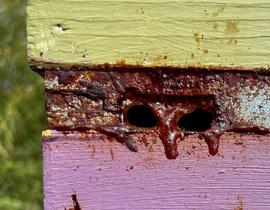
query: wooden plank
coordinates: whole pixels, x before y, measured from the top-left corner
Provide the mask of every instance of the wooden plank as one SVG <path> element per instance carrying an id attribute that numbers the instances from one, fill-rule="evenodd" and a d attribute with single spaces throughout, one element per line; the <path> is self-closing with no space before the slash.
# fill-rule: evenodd
<path id="1" fill-rule="evenodd" d="M 28 19 L 28 56 L 31 62 L 38 60 L 47 62 L 66 63 L 78 63 L 99 64 L 108 63 L 113 64 L 117 63 L 150 66 L 172 66 L 176 67 L 197 66 L 215 66 L 246 67 L 250 69 L 257 67 L 269 68 L 270 24 L 270 4 L 268 0 L 260 0 L 256 1 L 250 0 L 221 0 L 217 1 L 201 0 L 147 0 L 143 1 L 137 0 L 101 0 L 97 1 L 89 0 L 74 1 L 68 0 L 57 1 L 53 0 L 30 0 L 27 7 Z"/>
<path id="2" fill-rule="evenodd" d="M 189 137 L 186 141 L 178 142 L 181 146 L 180 157 L 175 160 L 169 160 L 165 157 L 162 143 L 158 136 L 154 134 L 148 137 L 137 135 L 139 146 L 139 153 L 131 152 L 119 143 L 95 132 L 66 134 L 54 131 L 47 131 L 46 136 L 43 140 L 44 170 L 45 210 L 79 209 L 139 209 L 182 209 L 189 210 L 194 209 L 225 210 L 261 210 L 270 208 L 270 161 L 269 157 L 270 147 L 269 137 L 254 135 L 244 135 L 228 133 L 222 137 L 218 156 L 209 156 L 206 143 L 198 139 L 196 135 Z"/>

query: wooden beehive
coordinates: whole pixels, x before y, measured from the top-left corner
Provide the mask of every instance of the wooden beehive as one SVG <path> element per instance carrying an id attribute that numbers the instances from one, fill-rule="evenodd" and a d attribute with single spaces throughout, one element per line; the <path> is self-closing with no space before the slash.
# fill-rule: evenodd
<path id="1" fill-rule="evenodd" d="M 44 183 L 44 206 L 46 210 L 65 209 L 202 209 L 255 209 L 262 210 L 270 208 L 270 161 L 269 157 L 270 145 L 270 78 L 269 69 L 270 57 L 269 53 L 270 39 L 270 3 L 266 0 L 255 1 L 249 0 L 221 0 L 213 2 L 208 0 L 195 1 L 181 0 L 147 0 L 143 1 L 103 0 L 96 1 L 88 0 L 77 1 L 63 0 L 57 1 L 30 0 L 28 4 L 28 57 L 31 68 L 44 76 L 46 92 L 46 105 L 48 120 L 48 129 L 43 133 Z"/>

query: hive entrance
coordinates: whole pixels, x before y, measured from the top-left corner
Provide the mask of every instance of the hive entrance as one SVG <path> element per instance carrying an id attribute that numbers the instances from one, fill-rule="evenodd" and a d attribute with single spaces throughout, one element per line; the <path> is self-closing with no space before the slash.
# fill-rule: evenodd
<path id="1" fill-rule="evenodd" d="M 129 124 L 137 127 L 148 128 L 149 128 L 153 127 L 157 125 L 157 119 L 153 111 L 148 107 L 144 105 L 134 105 L 128 109 L 126 114 L 126 118 Z"/>
<path id="2" fill-rule="evenodd" d="M 207 130 L 210 128 L 213 121 L 213 117 L 211 113 L 209 111 L 199 108 L 188 114 L 186 114 L 181 117 L 180 118 L 178 122 L 178 127 L 186 131 L 191 131 L 202 132 Z"/>

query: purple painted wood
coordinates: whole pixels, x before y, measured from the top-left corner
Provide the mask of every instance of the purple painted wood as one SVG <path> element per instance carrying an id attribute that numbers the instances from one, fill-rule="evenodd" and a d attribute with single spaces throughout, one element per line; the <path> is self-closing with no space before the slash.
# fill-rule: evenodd
<path id="1" fill-rule="evenodd" d="M 226 209 L 238 210 L 242 209 L 259 210 L 270 209 L 270 141 L 269 137 L 265 137 L 253 135 L 226 134 L 222 136 L 219 155 L 209 157 L 207 145 L 193 135 L 184 141 L 179 143 L 183 149 L 176 160 L 168 160 L 164 154 L 162 143 L 155 134 L 148 134 L 152 138 L 159 141 L 148 141 L 149 145 L 145 146 L 142 136 L 137 135 L 137 140 L 141 141 L 138 154 L 131 152 L 124 146 L 100 134 L 95 133 L 83 134 L 76 133 L 70 134 L 64 134 L 53 132 L 52 137 L 43 139 L 45 208 L 47 210 L 81 209 L 85 210 L 96 209 L 176 209 L 204 209 L 213 210 Z"/>

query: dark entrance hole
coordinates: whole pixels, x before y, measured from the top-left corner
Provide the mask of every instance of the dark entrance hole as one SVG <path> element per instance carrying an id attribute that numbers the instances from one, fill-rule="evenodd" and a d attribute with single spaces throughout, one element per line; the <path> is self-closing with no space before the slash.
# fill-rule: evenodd
<path id="1" fill-rule="evenodd" d="M 148 107 L 144 105 L 134 105 L 128 109 L 126 114 L 126 118 L 129 124 L 134 126 L 139 127 L 148 128 L 153 127 L 157 125 L 157 119 L 153 111 Z"/>
<path id="2" fill-rule="evenodd" d="M 200 132 L 205 131 L 210 128 L 213 121 L 213 117 L 211 113 L 209 111 L 202 109 L 199 108 L 188 114 L 183 115 L 179 120 L 178 123 L 178 127 L 182 129 L 182 130 L 191 131 L 195 131 Z"/>

